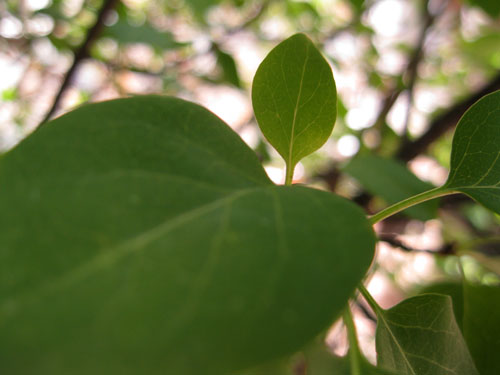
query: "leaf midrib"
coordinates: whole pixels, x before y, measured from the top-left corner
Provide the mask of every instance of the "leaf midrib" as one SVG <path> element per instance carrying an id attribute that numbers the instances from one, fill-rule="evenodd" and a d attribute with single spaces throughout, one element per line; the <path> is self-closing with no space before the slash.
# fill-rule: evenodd
<path id="1" fill-rule="evenodd" d="M 300 82 L 299 86 L 299 90 L 294 110 L 294 114 L 292 124 L 290 140 L 288 160 L 287 164 L 290 169 L 292 166 L 294 138 L 295 128 L 297 115 L 302 92 L 304 77 L 305 72 L 307 63 L 309 59 L 309 44 L 306 44 L 306 57 L 303 64 Z"/>
<path id="2" fill-rule="evenodd" d="M 406 356 L 406 353 L 400 345 L 388 323 L 385 318 L 384 313 L 384 311 L 380 309 L 381 310 L 377 309 L 377 315 L 381 320 L 384 324 L 392 339 L 396 346 L 400 352 L 406 364 L 412 373 L 413 375 L 417 375 L 414 370 L 411 364 Z"/>

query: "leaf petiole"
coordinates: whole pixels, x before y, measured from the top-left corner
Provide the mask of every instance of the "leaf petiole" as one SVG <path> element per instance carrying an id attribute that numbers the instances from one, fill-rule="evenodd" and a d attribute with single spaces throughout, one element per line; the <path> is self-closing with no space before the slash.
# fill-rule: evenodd
<path id="1" fill-rule="evenodd" d="M 459 193 L 458 191 L 441 186 L 416 195 L 399 202 L 388 207 L 369 217 L 369 221 L 372 225 L 407 208 L 432 199 L 443 196 L 452 194 Z"/>
<path id="2" fill-rule="evenodd" d="M 295 167 L 288 163 L 287 163 L 286 167 L 285 184 L 286 185 L 291 185 L 293 180 L 294 170 Z"/>
<path id="3" fill-rule="evenodd" d="M 358 286 L 358 289 L 370 306 L 378 316 L 378 312 L 382 311 L 384 309 L 381 308 L 373 297 L 365 287 L 361 282 Z"/>
<path id="4" fill-rule="evenodd" d="M 356 329 L 351 312 L 349 306 L 346 307 L 343 314 L 343 320 L 345 325 L 347 329 L 348 338 L 349 342 L 349 357 L 350 361 L 351 375 L 362 375 L 362 368 L 359 347 L 357 339 Z"/>

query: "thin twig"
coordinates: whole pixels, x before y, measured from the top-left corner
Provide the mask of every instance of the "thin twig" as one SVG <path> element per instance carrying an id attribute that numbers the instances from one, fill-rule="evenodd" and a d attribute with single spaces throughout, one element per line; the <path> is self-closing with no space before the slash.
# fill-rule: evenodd
<path id="1" fill-rule="evenodd" d="M 416 249 L 412 247 L 408 246 L 400 240 L 395 236 L 390 234 L 379 234 L 378 236 L 379 240 L 387 243 L 394 247 L 400 248 L 402 250 L 406 252 L 420 252 L 432 254 L 445 255 L 455 254 L 455 245 L 450 243 L 445 244 L 438 249 L 434 250 L 426 249 Z"/>
<path id="2" fill-rule="evenodd" d="M 432 121 L 427 131 L 419 138 L 414 141 L 402 143 L 396 155 L 397 158 L 405 162 L 411 160 L 425 151 L 433 142 L 439 138 L 450 129 L 454 127 L 465 111 L 483 96 L 500 89 L 500 70 L 497 75 L 493 77 L 491 81 L 481 88 L 457 103 L 448 110 L 437 117 Z"/>
<path id="3" fill-rule="evenodd" d="M 97 38 L 104 26 L 104 22 L 108 14 L 117 4 L 120 0 L 105 0 L 105 1 L 98 14 L 96 22 L 89 30 L 84 41 L 75 52 L 73 62 L 65 75 L 62 83 L 55 97 L 52 105 L 50 109 L 39 126 L 43 125 L 44 123 L 48 121 L 58 108 L 63 95 L 70 84 L 75 73 L 81 61 L 88 57 L 90 48 L 92 44 Z"/>

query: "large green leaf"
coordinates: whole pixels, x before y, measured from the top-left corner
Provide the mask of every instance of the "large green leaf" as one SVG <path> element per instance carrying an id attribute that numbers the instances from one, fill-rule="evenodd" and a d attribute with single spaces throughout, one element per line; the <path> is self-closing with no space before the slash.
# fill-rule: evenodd
<path id="1" fill-rule="evenodd" d="M 373 255 L 374 235 L 361 210 L 348 201 L 328 193 L 302 187 L 273 186 L 253 153 L 222 120 L 199 106 L 177 99 L 151 96 L 131 98 L 84 106 L 47 124 L 3 157 L 0 166 L 0 373 L 5 374 L 145 374 L 222 375 L 294 352 L 325 328 L 338 315 L 368 267 Z"/>
<path id="2" fill-rule="evenodd" d="M 423 192 L 433 188 L 433 186 L 419 179 L 403 165 L 392 159 L 383 158 L 379 156 L 371 154 L 357 156 L 349 162 L 343 171 L 353 177 L 368 191 L 372 194 L 382 197 L 387 203 L 393 204 L 403 200 L 409 197 Z M 408 215 L 421 220 L 429 220 L 436 217 L 438 205 L 438 201 L 432 200 L 410 208 L 405 211 Z"/>
<path id="3" fill-rule="evenodd" d="M 426 294 L 407 299 L 389 310 L 377 310 L 378 319 L 376 337 L 376 344 L 379 366 L 396 372 L 401 375 L 469 375 L 478 374 L 454 316 L 450 297 L 437 294 Z"/>
<path id="4" fill-rule="evenodd" d="M 336 117 L 336 90 L 331 68 L 325 59 L 308 38 L 302 34 L 296 34 L 281 43 L 270 52 L 259 67 L 254 78 L 252 90 L 252 97 L 254 112 L 260 127 L 264 135 L 285 160 L 288 170 L 292 171 L 297 162 L 302 158 L 315 151 L 325 143 L 332 131 Z"/>
<path id="5" fill-rule="evenodd" d="M 481 375 L 496 375 L 500 373 L 500 363 L 498 355 L 500 351 L 500 286 L 472 285 L 464 282 L 464 335 L 472 355 L 479 370 Z"/>
<path id="6" fill-rule="evenodd" d="M 452 301 L 453 311 L 458 326 L 462 329 L 463 325 L 463 313 L 464 307 L 463 290 L 463 286 L 461 282 L 453 281 L 440 281 L 433 284 L 428 285 L 421 289 L 418 294 L 441 294 L 450 296 Z"/>
<path id="7" fill-rule="evenodd" d="M 500 90 L 483 97 L 470 108 L 461 119 L 454 134 L 450 164 L 450 174 L 444 187 L 462 192 L 470 196 L 488 208 L 500 214 Z"/>

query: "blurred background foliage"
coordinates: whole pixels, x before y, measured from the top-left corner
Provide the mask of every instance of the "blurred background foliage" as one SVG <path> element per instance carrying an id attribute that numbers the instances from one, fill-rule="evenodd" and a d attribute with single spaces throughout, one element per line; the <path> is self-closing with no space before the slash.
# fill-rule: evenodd
<path id="1" fill-rule="evenodd" d="M 1 0 L 0 5 L 0 154 L 10 149 L 43 122 L 86 102 L 150 93 L 178 96 L 204 105 L 221 117 L 257 152 L 271 178 L 279 184 L 284 180 L 284 164 L 262 137 L 254 120 L 250 99 L 251 82 L 259 64 L 272 47 L 295 32 L 304 32 L 314 41 L 332 65 L 339 93 L 339 116 L 332 136 L 322 149 L 299 164 L 294 179 L 296 183 L 307 183 L 353 199 L 371 213 L 388 204 L 442 183 L 446 180 L 453 128 L 464 111 L 485 93 L 500 89 L 500 1 L 496 0 L 249 0 Z M 375 226 L 379 236 L 378 260 L 368 287 L 383 307 L 390 306 L 407 296 L 423 290 L 443 291 L 461 300 L 461 274 L 477 283 L 498 286 L 500 270 L 500 218 L 463 196 L 452 196 L 407 211 Z M 363 349 L 373 360 L 373 320 L 368 310 L 360 303 L 355 316 Z M 346 346 L 335 327 L 328 339 L 331 347 L 339 354 Z"/>

